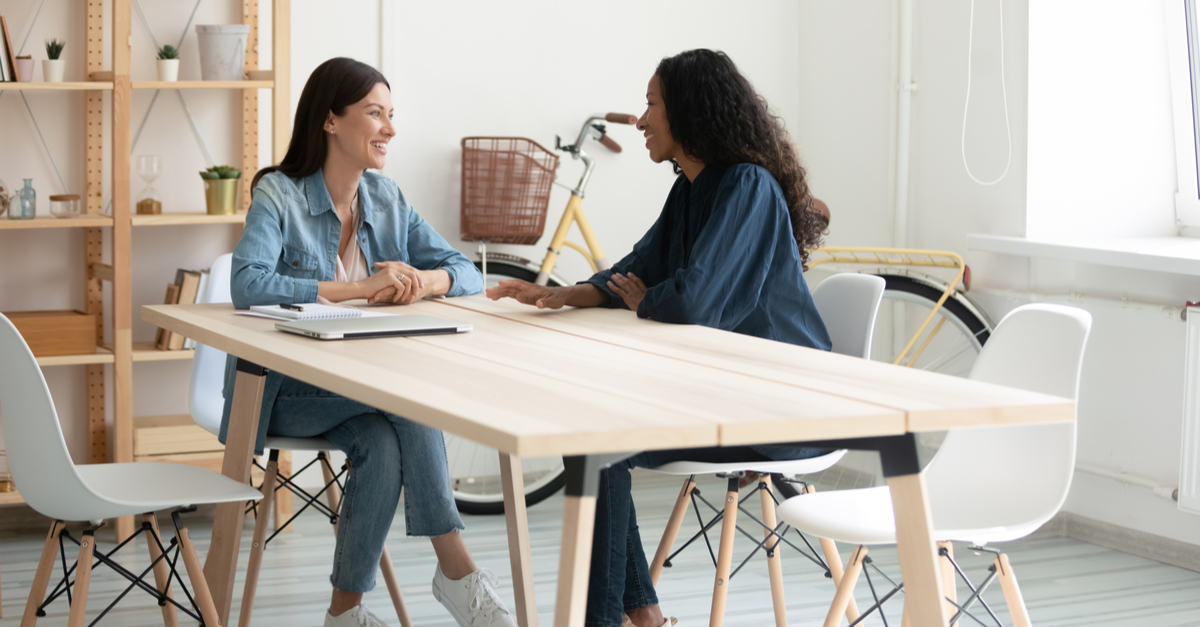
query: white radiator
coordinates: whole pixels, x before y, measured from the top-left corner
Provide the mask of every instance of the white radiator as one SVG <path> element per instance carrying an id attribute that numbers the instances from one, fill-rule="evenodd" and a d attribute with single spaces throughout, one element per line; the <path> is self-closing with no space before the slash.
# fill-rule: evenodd
<path id="1" fill-rule="evenodd" d="M 1200 307 L 1187 308 L 1184 396 L 1181 445 L 1181 457 L 1178 505 L 1181 510 L 1200 515 Z"/>

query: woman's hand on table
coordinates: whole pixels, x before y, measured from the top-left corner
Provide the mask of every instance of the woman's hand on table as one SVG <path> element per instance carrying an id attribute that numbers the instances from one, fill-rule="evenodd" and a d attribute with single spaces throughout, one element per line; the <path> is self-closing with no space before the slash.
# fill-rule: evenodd
<path id="1" fill-rule="evenodd" d="M 520 280 L 502 280 L 497 287 L 486 289 L 486 296 L 492 300 L 499 300 L 506 297 L 512 298 L 524 304 L 535 306 L 540 309 L 559 309 L 567 304 L 565 289 L 542 286 Z"/>
<path id="2" fill-rule="evenodd" d="M 647 289 L 642 280 L 631 272 L 626 275 L 618 273 L 613 273 L 608 281 L 607 286 L 615 293 L 622 298 L 631 311 L 636 313 Z"/>

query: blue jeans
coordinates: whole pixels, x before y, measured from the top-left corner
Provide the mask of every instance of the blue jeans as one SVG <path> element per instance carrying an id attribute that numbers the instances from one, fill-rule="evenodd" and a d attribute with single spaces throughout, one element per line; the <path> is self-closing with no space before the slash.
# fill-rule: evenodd
<path id="1" fill-rule="evenodd" d="M 464 529 L 451 493 L 444 442 L 440 431 L 379 410 L 291 378 L 285 378 L 272 409 L 269 434 L 274 436 L 307 437 L 323 436 L 347 455 L 351 467 L 342 499 L 331 582 L 336 589 L 352 592 L 367 592 L 374 587 L 376 573 L 388 531 L 395 515 L 402 487 L 405 491 L 405 528 L 409 536 L 436 536 Z"/>
<path id="2" fill-rule="evenodd" d="M 823 449 L 770 447 L 770 457 L 749 447 L 714 447 L 643 452 L 601 471 L 597 499 L 585 622 L 586 627 L 621 627 L 621 614 L 658 603 L 639 533 L 631 490 L 630 468 L 654 468 L 670 462 L 683 460 L 716 463 L 768 461 L 814 457 L 829 452 Z"/>

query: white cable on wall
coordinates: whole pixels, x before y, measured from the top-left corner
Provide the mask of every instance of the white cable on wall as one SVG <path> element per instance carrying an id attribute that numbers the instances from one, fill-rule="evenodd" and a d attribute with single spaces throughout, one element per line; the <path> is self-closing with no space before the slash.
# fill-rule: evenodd
<path id="1" fill-rule="evenodd" d="M 978 179 L 971 171 L 967 160 L 965 148 L 967 117 L 969 108 L 972 66 L 973 30 L 975 0 L 971 0 L 968 46 L 968 64 L 966 98 L 963 118 L 961 146 L 963 164 L 968 176 L 975 182 L 983 186 L 989 186 L 997 184 L 1005 178 L 1010 168 L 1012 155 L 1011 132 L 1008 113 L 1006 87 L 1004 77 L 1004 42 L 1003 19 L 1003 0 L 1000 0 L 1000 70 L 1002 90 L 1002 99 L 1004 110 L 1008 151 L 1005 168 L 1002 174 L 994 180 L 986 182 Z"/>

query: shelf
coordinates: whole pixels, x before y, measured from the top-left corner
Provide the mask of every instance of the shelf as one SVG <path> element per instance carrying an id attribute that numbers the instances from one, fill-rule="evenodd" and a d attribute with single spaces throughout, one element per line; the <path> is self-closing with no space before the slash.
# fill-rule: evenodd
<path id="1" fill-rule="evenodd" d="M 0 91 L 88 91 L 99 90 L 112 91 L 114 82 L 108 81 L 98 81 L 96 82 L 62 82 L 56 83 L 34 82 L 0 82 Z"/>
<path id="2" fill-rule="evenodd" d="M 72 365 L 101 364 L 108 364 L 114 362 L 114 357 L 112 351 L 106 347 L 97 347 L 95 352 L 90 354 L 37 357 L 36 360 L 41 367 Z"/>
<path id="3" fill-rule="evenodd" d="M 242 81 L 175 81 L 171 82 L 155 81 L 136 81 L 132 83 L 132 90 L 172 89 L 274 89 L 274 80 L 244 80 Z"/>
<path id="4" fill-rule="evenodd" d="M 1200 274 L 1200 239 L 1176 236 L 1130 238 L 1047 238 L 1043 239 L 977 234 L 968 235 L 968 249 L 974 250 L 1029 257 L 1051 259 L 1108 266 L 1190 275 Z"/>
<path id="5" fill-rule="evenodd" d="M 0 492 L 0 505 L 13 504 L 22 504 L 25 502 L 19 492 L 15 490 L 8 492 Z"/>
<path id="6" fill-rule="evenodd" d="M 209 215 L 203 212 L 175 212 L 155 215 L 131 215 L 132 226 L 156 226 L 202 224 L 240 224 L 245 222 L 246 211 L 230 215 Z"/>
<path id="7" fill-rule="evenodd" d="M 195 350 L 159 350 L 155 348 L 154 342 L 133 342 L 132 347 L 132 360 L 136 362 L 190 360 L 194 357 Z"/>
<path id="8" fill-rule="evenodd" d="M 36 216 L 32 219 L 10 219 L 6 216 L 0 216 L 0 230 L 7 229 L 30 229 L 63 228 L 110 227 L 114 224 L 112 218 L 108 216 L 81 216 L 77 218 L 66 218 L 60 219 L 49 215 L 41 216 Z M 15 205 L 19 202 L 15 199 L 11 202 Z M 10 205 L 10 210 L 14 209 Z"/>

